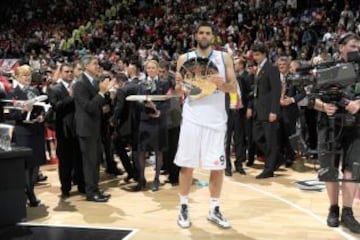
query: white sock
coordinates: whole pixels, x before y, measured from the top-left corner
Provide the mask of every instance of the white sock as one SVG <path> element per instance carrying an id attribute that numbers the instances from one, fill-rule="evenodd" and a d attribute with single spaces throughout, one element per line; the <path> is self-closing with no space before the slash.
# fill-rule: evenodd
<path id="1" fill-rule="evenodd" d="M 214 211 L 215 207 L 219 206 L 219 198 L 210 198 L 210 210 L 213 211 Z"/>
<path id="2" fill-rule="evenodd" d="M 181 205 L 183 204 L 188 205 L 189 201 L 189 200 L 188 196 L 183 196 L 179 194 L 180 200 L 180 205 Z"/>

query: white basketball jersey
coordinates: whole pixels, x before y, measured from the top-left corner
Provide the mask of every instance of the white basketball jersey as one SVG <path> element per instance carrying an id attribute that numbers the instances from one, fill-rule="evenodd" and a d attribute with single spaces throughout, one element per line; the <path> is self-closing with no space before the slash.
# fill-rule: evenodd
<path id="1" fill-rule="evenodd" d="M 216 90 L 213 94 L 196 100 L 190 100 L 190 98 L 186 98 L 183 108 L 182 115 L 183 119 L 199 125 L 217 130 L 226 130 L 227 124 L 227 114 L 225 106 L 225 93 L 221 91 Z M 208 58 L 216 65 L 220 76 L 226 81 L 225 65 L 222 52 L 220 51 L 212 50 Z M 187 59 L 198 57 L 197 53 L 194 51 L 187 53 Z"/>

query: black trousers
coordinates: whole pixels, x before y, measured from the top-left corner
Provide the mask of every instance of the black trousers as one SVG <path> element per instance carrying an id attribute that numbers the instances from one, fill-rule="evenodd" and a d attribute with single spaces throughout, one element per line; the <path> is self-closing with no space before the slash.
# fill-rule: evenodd
<path id="1" fill-rule="evenodd" d="M 176 165 L 174 163 L 175 156 L 177 151 L 179 136 L 180 131 L 180 127 L 176 127 L 174 128 L 168 129 L 168 150 L 163 153 L 164 159 L 164 163 L 165 167 L 169 174 L 169 181 L 172 183 L 178 183 L 179 172 L 180 168 Z"/>
<path id="2" fill-rule="evenodd" d="M 114 160 L 113 153 L 113 149 L 112 145 L 111 136 L 108 134 L 102 136 L 102 141 L 104 153 L 105 157 L 106 171 L 110 173 L 118 172 L 119 171 Z"/>
<path id="3" fill-rule="evenodd" d="M 318 136 L 317 135 L 317 119 L 318 113 L 317 111 L 313 109 L 305 108 L 304 110 L 304 114 L 306 125 L 308 137 L 307 138 L 307 143 L 310 149 L 317 149 Z"/>
<path id="4" fill-rule="evenodd" d="M 284 160 L 279 152 L 278 137 L 279 139 L 278 133 L 279 123 L 277 122 L 260 121 L 255 119 L 253 131 L 254 140 L 259 150 L 264 153 L 265 157 L 265 171 L 270 171 L 272 172 L 276 170 L 276 166 L 280 163 L 284 163 Z"/>
<path id="5" fill-rule="evenodd" d="M 254 162 L 256 151 L 256 145 L 253 138 L 253 129 L 254 121 L 252 117 L 249 117 L 251 118 L 245 120 L 245 126 L 246 132 L 245 130 L 246 135 L 245 137 L 246 141 L 247 157 L 248 163 L 251 164 Z"/>
<path id="6" fill-rule="evenodd" d="M 83 170 L 82 163 L 82 158 L 79 144 L 78 139 L 74 137 L 68 138 L 57 138 L 57 148 L 56 152 L 59 159 L 59 177 L 61 185 L 61 192 L 69 192 L 71 189 L 73 179 L 78 186 L 78 190 L 85 191 L 85 186 Z"/>
<path id="7" fill-rule="evenodd" d="M 99 136 L 97 137 L 79 137 L 80 148 L 82 155 L 83 169 L 85 184 L 85 189 L 87 196 L 91 196 L 99 192 L 98 184 L 99 180 L 99 171 L 100 163 L 102 155 L 102 146 L 101 137 Z"/>
<path id="8" fill-rule="evenodd" d="M 36 182 L 37 177 L 39 172 L 39 166 L 35 166 L 37 167 L 29 167 L 25 169 L 25 192 L 30 202 L 35 202 L 37 199 L 34 190 L 34 186 Z"/>
<path id="9" fill-rule="evenodd" d="M 239 110 L 235 110 L 230 109 L 228 116 L 227 131 L 225 147 L 226 163 L 226 169 L 231 171 L 232 165 L 230 160 L 231 156 L 231 147 L 232 139 L 234 144 L 235 150 L 235 154 L 236 158 L 234 164 L 236 169 L 242 168 L 242 164 L 246 159 L 245 136 L 245 112 L 243 109 Z"/>
<path id="10" fill-rule="evenodd" d="M 135 164 L 133 160 L 132 162 L 130 158 L 128 155 L 126 148 L 128 144 L 129 141 L 126 140 L 126 138 L 121 138 L 121 136 L 118 136 L 113 139 L 113 147 L 114 152 L 118 155 L 123 166 L 129 177 L 134 177 L 138 174 L 137 173 L 134 166 Z M 134 154 L 132 154 L 132 157 L 135 157 Z M 133 153 L 135 152 L 134 150 Z"/>
<path id="11" fill-rule="evenodd" d="M 293 148 L 290 143 L 289 137 L 296 132 L 296 119 L 288 119 L 280 118 L 279 121 L 279 132 L 280 140 L 279 138 L 280 151 L 287 161 L 294 161 L 295 156 L 295 152 Z"/>

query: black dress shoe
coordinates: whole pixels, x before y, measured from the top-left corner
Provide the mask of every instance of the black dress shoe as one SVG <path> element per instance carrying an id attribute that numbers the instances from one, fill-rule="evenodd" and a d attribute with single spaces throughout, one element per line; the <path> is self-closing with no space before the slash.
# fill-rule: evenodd
<path id="1" fill-rule="evenodd" d="M 61 198 L 64 199 L 66 199 L 70 197 L 70 193 L 68 192 L 62 192 L 61 194 Z"/>
<path id="2" fill-rule="evenodd" d="M 111 194 L 109 193 L 103 192 L 105 191 L 100 191 L 99 194 L 100 195 L 106 198 L 110 198 L 111 196 Z"/>
<path id="3" fill-rule="evenodd" d="M 254 160 L 250 161 L 247 161 L 246 166 L 250 167 L 254 165 Z"/>
<path id="4" fill-rule="evenodd" d="M 242 175 L 246 175 L 246 173 L 244 169 L 242 168 L 237 168 L 236 171 L 237 172 Z"/>
<path id="5" fill-rule="evenodd" d="M 152 191 L 155 192 L 153 191 L 158 191 L 159 189 L 160 183 L 159 179 L 155 179 L 153 183 Z"/>
<path id="6" fill-rule="evenodd" d="M 286 168 L 290 168 L 293 164 L 293 161 L 291 160 L 286 160 L 285 165 Z"/>
<path id="7" fill-rule="evenodd" d="M 131 179 L 134 179 L 135 180 L 134 176 L 130 175 L 128 175 L 125 179 L 124 177 L 124 181 L 127 183 L 129 183 Z"/>
<path id="8" fill-rule="evenodd" d="M 33 200 L 29 202 L 29 207 L 38 207 L 40 205 L 41 201 L 37 199 L 35 200 Z"/>
<path id="9" fill-rule="evenodd" d="M 78 187 L 78 192 L 82 194 L 85 194 L 86 192 L 84 187 Z"/>
<path id="10" fill-rule="evenodd" d="M 145 190 L 147 182 L 145 181 L 147 180 L 145 180 L 138 182 L 138 184 L 134 187 L 134 191 L 138 192 L 136 191 L 141 191 Z"/>
<path id="11" fill-rule="evenodd" d="M 47 176 L 42 174 L 43 173 L 39 173 L 36 179 L 36 182 L 42 182 L 47 180 L 49 178 Z"/>
<path id="12" fill-rule="evenodd" d="M 255 177 L 257 178 L 255 179 L 263 179 L 267 178 L 274 177 L 274 173 L 271 171 L 264 171 Z"/>
<path id="13" fill-rule="evenodd" d="M 275 166 L 274 171 L 277 171 L 284 163 L 285 165 L 285 159 L 281 159 L 283 160 L 278 160 L 278 161 Z"/>
<path id="14" fill-rule="evenodd" d="M 99 202 L 106 202 L 110 199 L 106 197 L 98 193 L 99 194 L 94 194 L 86 197 L 87 202 L 88 201 Z"/>
<path id="15" fill-rule="evenodd" d="M 178 186 L 179 185 L 179 181 L 177 180 L 173 180 L 167 179 L 163 182 L 167 184 L 171 184 L 173 186 Z"/>
<path id="16" fill-rule="evenodd" d="M 174 187 L 179 185 L 179 182 L 171 182 L 171 185 Z"/>
<path id="17" fill-rule="evenodd" d="M 118 169 L 107 169 L 105 172 L 112 175 L 118 176 L 123 174 L 123 172 Z"/>
<path id="18" fill-rule="evenodd" d="M 225 176 L 232 176 L 232 171 L 228 169 L 225 169 Z"/>

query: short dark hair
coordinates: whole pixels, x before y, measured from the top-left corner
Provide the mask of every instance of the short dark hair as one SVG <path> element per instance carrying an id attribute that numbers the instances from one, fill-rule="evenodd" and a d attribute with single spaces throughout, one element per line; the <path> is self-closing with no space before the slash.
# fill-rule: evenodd
<path id="1" fill-rule="evenodd" d="M 108 78 L 109 79 L 111 80 L 111 75 L 110 74 L 106 74 L 106 72 L 104 75 L 104 73 L 100 75 L 99 78 L 100 83 L 101 82 Z"/>
<path id="2" fill-rule="evenodd" d="M 105 61 L 100 61 L 99 64 L 105 71 L 111 71 L 111 70 L 113 66 L 113 64 L 108 60 L 103 60 Z"/>
<path id="3" fill-rule="evenodd" d="M 200 23 L 196 26 L 195 33 L 197 33 L 200 27 L 210 27 L 213 33 L 214 33 L 214 28 L 213 24 L 209 23 L 211 22 L 204 21 L 200 21 L 202 22 L 198 22 Z"/>
<path id="4" fill-rule="evenodd" d="M 164 69 L 169 70 L 169 62 L 164 60 L 161 60 L 159 63 L 159 68 L 160 68 Z"/>
<path id="5" fill-rule="evenodd" d="M 119 82 L 127 82 L 128 81 L 128 77 L 123 73 L 118 73 L 120 74 L 116 74 L 115 77 L 116 81 Z"/>
<path id="6" fill-rule="evenodd" d="M 353 39 L 358 40 L 360 39 L 359 36 L 352 32 L 348 32 L 343 34 L 339 37 L 338 42 L 338 44 L 341 45 L 346 44 L 351 40 Z"/>
<path id="7" fill-rule="evenodd" d="M 263 54 L 268 55 L 268 49 L 266 45 L 262 43 L 256 43 L 258 44 L 254 44 L 252 47 L 252 51 L 255 52 L 259 52 Z"/>
<path id="8" fill-rule="evenodd" d="M 60 72 L 62 72 L 65 67 L 72 68 L 73 68 L 71 64 L 67 63 L 62 63 L 60 66 Z"/>

